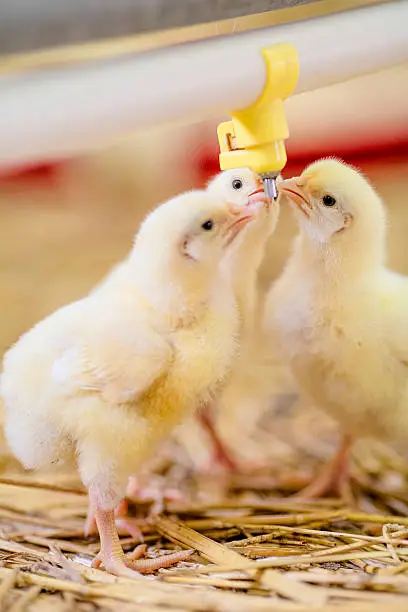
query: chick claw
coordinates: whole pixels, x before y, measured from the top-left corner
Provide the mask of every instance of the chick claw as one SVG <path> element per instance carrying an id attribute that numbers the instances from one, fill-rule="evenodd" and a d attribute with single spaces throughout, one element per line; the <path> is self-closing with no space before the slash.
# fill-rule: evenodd
<path id="1" fill-rule="evenodd" d="M 148 547 L 144 544 L 140 544 L 130 553 L 122 558 L 111 558 L 105 562 L 102 552 L 98 553 L 92 563 L 92 568 L 99 568 L 102 564 L 111 573 L 120 576 L 133 578 L 143 574 L 150 574 L 157 570 L 167 568 L 177 563 L 188 559 L 194 550 L 185 550 L 172 553 L 153 558 L 141 559 L 145 554 Z"/>
<path id="2" fill-rule="evenodd" d="M 185 550 L 167 554 L 162 556 L 148 559 L 140 559 L 133 561 L 126 562 L 126 565 L 132 569 L 137 571 L 142 574 L 148 574 L 153 572 L 156 570 L 170 567 L 175 564 L 188 559 L 194 551 L 190 548 L 189 550 Z"/>

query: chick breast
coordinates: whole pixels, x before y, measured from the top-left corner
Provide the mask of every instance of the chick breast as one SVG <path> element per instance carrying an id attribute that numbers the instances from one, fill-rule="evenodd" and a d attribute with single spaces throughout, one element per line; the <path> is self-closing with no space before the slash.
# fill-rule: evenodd
<path id="1" fill-rule="evenodd" d="M 401 437 L 401 431 L 405 430 L 404 436 L 408 436 L 408 387 L 407 368 L 395 350 L 395 337 L 404 333 L 403 328 L 397 326 L 397 318 L 389 299 L 384 302 L 383 295 L 389 292 L 389 272 L 381 268 L 375 275 L 358 285 L 334 294 L 329 293 L 324 301 L 305 278 L 296 280 L 287 271 L 272 290 L 268 300 L 266 325 L 279 345 L 281 353 L 288 361 L 302 391 L 318 406 L 325 410 L 340 423 L 344 431 L 354 436 Z M 399 300 L 402 305 L 406 279 L 402 281 L 399 292 Z"/>
<path id="2" fill-rule="evenodd" d="M 133 302 L 113 303 L 97 296 L 80 301 L 61 309 L 37 325 L 20 339 L 5 356 L 1 387 L 6 413 L 6 435 L 13 452 L 27 468 L 42 468 L 77 457 L 80 473 L 85 486 L 98 489 L 102 506 L 111 507 L 124 495 L 128 476 L 138 471 L 142 463 L 156 452 L 157 444 L 210 393 L 215 389 L 225 375 L 235 351 L 238 317 L 230 288 L 219 284 L 213 298 L 188 326 L 175 330 L 164 339 L 148 326 L 148 315 L 144 312 L 138 315 Z"/>

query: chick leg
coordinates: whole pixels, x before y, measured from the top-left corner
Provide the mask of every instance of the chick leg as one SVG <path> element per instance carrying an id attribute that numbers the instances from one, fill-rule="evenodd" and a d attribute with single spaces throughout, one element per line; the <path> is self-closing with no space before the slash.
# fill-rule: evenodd
<path id="1" fill-rule="evenodd" d="M 92 567 L 97 568 L 103 564 L 106 570 L 111 573 L 120 576 L 134 577 L 138 574 L 127 567 L 125 555 L 121 547 L 115 523 L 114 512 L 113 510 L 106 511 L 94 505 L 93 512 L 100 537 L 101 546 L 100 551 L 92 563 Z"/>
<path id="2" fill-rule="evenodd" d="M 104 510 L 94 503 L 93 506 L 94 513 L 100 537 L 101 547 L 100 551 L 92 563 L 92 567 L 97 568 L 103 564 L 106 570 L 111 573 L 118 576 L 133 578 L 138 577 L 141 573 L 145 574 L 150 573 L 158 569 L 169 567 L 174 564 L 187 559 L 191 555 L 192 551 L 188 550 L 178 552 L 151 559 L 138 559 L 145 551 L 144 545 L 137 547 L 130 557 L 126 557 L 120 544 L 119 538 L 115 522 L 114 510 Z"/>
<path id="3" fill-rule="evenodd" d="M 142 532 L 140 528 L 148 521 L 144 520 L 132 519 L 123 518 L 121 517 L 126 517 L 128 508 L 128 503 L 126 498 L 119 503 L 114 512 L 116 525 L 119 529 L 120 533 L 128 534 L 133 538 L 138 539 L 142 543 L 144 540 Z M 93 506 L 90 501 L 88 508 L 84 529 L 84 533 L 85 537 L 97 534 L 98 530 Z"/>
<path id="4" fill-rule="evenodd" d="M 151 517 L 158 515 L 164 511 L 166 501 L 179 501 L 183 500 L 183 496 L 177 489 L 171 488 L 165 488 L 161 486 L 149 486 L 145 480 L 132 475 L 129 479 L 125 498 L 121 500 L 115 510 L 115 523 L 118 529 L 120 535 L 125 534 L 137 539 L 143 544 L 144 538 L 141 529 L 151 524 Z M 134 498 L 137 500 L 152 500 L 153 504 L 147 518 L 137 518 L 128 516 L 129 510 L 129 500 Z M 98 533 L 97 526 L 92 503 L 90 501 L 84 528 L 84 534 L 86 537 Z"/>
<path id="5" fill-rule="evenodd" d="M 232 454 L 227 448 L 219 436 L 216 428 L 211 406 L 206 404 L 197 411 L 197 417 L 203 429 L 208 433 L 212 447 L 212 452 L 213 456 L 212 463 L 220 466 L 230 472 L 239 472 L 239 467 L 238 463 Z"/>
<path id="6" fill-rule="evenodd" d="M 147 525 L 148 521 L 147 519 L 142 519 L 128 518 L 128 501 L 125 497 L 118 505 L 115 510 L 115 523 L 121 534 L 123 533 L 128 534 L 133 538 L 138 539 L 142 543 L 144 542 L 144 538 L 141 529 L 142 526 Z"/>
<path id="7" fill-rule="evenodd" d="M 293 496 L 297 499 L 306 500 L 321 497 L 333 493 L 347 500 L 351 497 L 350 491 L 349 474 L 349 462 L 352 440 L 350 437 L 345 435 L 342 439 L 341 443 L 336 453 L 331 462 L 327 464 L 319 475 L 307 486 L 298 493 Z"/>

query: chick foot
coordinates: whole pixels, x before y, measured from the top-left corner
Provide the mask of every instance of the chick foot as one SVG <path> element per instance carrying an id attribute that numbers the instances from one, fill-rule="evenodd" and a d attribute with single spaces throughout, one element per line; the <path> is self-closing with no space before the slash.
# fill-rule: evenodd
<path id="1" fill-rule="evenodd" d="M 140 559 L 146 553 L 146 547 L 144 544 L 137 546 L 135 550 L 128 556 L 125 555 L 120 544 L 118 533 L 116 528 L 114 510 L 103 510 L 97 506 L 94 506 L 94 514 L 100 537 L 101 547 L 100 551 L 94 559 L 92 563 L 92 567 L 97 568 L 103 565 L 108 572 L 118 576 L 130 578 L 138 578 L 142 574 L 146 574 L 151 573 L 158 569 L 169 567 L 181 561 L 185 560 L 192 554 L 192 550 L 182 551 L 165 555 L 151 559 Z"/>
<path id="2" fill-rule="evenodd" d="M 326 495 L 333 494 L 343 499 L 348 502 L 352 500 L 352 495 L 350 487 L 350 482 L 349 463 L 352 441 L 349 436 L 344 436 L 338 450 L 333 458 L 310 484 L 291 497 L 304 501 L 326 496 Z"/>
<path id="3" fill-rule="evenodd" d="M 146 559 L 140 559 L 146 553 L 146 545 L 141 544 L 130 554 L 126 556 L 126 566 L 137 571 L 142 574 L 148 574 L 160 569 L 168 568 L 177 563 L 188 559 L 194 551 L 191 549 L 171 553 L 158 557 Z"/>
<path id="4" fill-rule="evenodd" d="M 155 484 L 145 485 L 142 480 L 135 476 L 130 476 L 126 493 L 127 498 L 121 502 L 123 514 L 126 514 L 128 509 L 128 499 L 147 500 L 152 500 L 153 504 L 149 512 L 150 518 L 162 513 L 165 509 L 165 505 L 167 501 L 183 501 L 183 496 L 181 492 L 174 488 L 167 488 L 159 482 Z"/>
<path id="5" fill-rule="evenodd" d="M 148 519 L 136 519 L 127 517 L 128 503 L 126 499 L 123 499 L 118 505 L 114 512 L 115 519 L 115 523 L 121 534 L 123 533 L 129 535 L 133 538 L 138 540 L 143 544 L 144 538 L 141 529 L 144 525 L 148 523 Z M 84 528 L 84 533 L 85 537 L 89 537 L 91 535 L 95 535 L 98 533 L 97 522 L 92 504 L 90 501 Z"/>
<path id="6" fill-rule="evenodd" d="M 212 448 L 212 455 L 211 466 L 215 465 L 220 467 L 228 472 L 232 473 L 240 471 L 240 467 L 237 461 L 231 452 L 226 446 L 218 434 L 210 405 L 203 405 L 196 414 L 199 422 L 209 437 Z"/>

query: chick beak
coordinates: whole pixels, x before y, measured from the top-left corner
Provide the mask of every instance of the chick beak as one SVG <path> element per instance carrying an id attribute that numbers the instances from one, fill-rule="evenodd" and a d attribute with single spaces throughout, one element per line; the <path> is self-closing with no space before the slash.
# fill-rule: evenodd
<path id="1" fill-rule="evenodd" d="M 241 208 L 239 216 L 235 217 L 234 221 L 227 226 L 224 233 L 225 240 L 224 247 L 229 246 L 242 230 L 249 223 L 255 218 L 257 210 L 252 209 L 248 206 L 246 206 Z"/>
<path id="2" fill-rule="evenodd" d="M 302 181 L 297 177 L 293 178 L 284 180 L 279 183 L 278 188 L 280 193 L 284 193 L 307 217 L 310 217 L 311 205 L 304 192 L 299 185 Z"/>
<path id="3" fill-rule="evenodd" d="M 263 185 L 257 189 L 250 193 L 248 197 L 248 207 L 253 208 L 258 208 L 260 204 L 265 207 L 268 211 L 271 204 L 271 200 L 266 197 Z"/>

